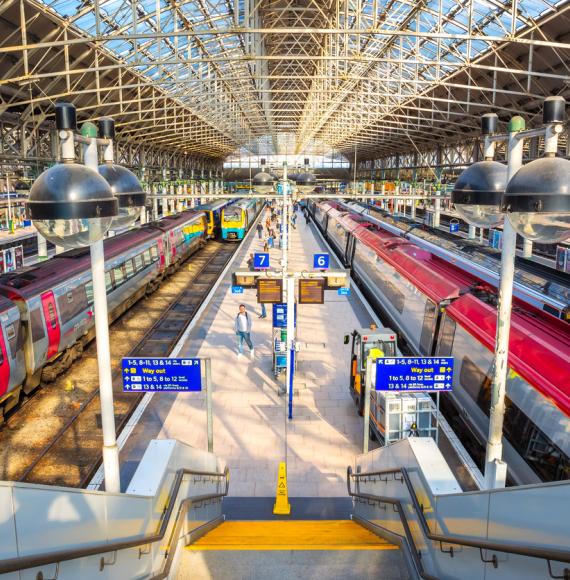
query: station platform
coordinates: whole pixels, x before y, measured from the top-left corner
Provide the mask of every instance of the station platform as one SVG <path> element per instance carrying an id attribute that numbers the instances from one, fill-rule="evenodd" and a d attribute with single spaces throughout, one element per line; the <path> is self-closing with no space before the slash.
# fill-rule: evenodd
<path id="1" fill-rule="evenodd" d="M 284 377 L 275 379 L 272 370 L 272 328 L 271 305 L 267 305 L 267 319 L 260 319 L 255 290 L 245 290 L 243 295 L 231 295 L 231 271 L 248 268 L 246 263 L 250 253 L 262 251 L 263 241 L 252 232 L 244 242 L 230 270 L 219 286 L 213 299 L 187 338 L 177 356 L 210 358 L 212 362 L 214 428 L 214 453 L 226 462 L 231 472 L 230 497 L 275 497 L 279 461 L 287 461 L 289 497 L 342 497 L 346 502 L 346 468 L 362 450 L 363 421 L 358 415 L 349 392 L 349 347 L 343 344 L 343 335 L 371 324 L 370 316 L 357 296 L 343 297 L 332 291 L 326 292 L 324 305 L 298 305 L 297 341 L 301 343 L 294 383 L 293 421 L 287 419 L 287 399 L 277 393 L 284 388 Z M 197 448 L 207 449 L 205 395 L 192 393 L 154 397 L 121 453 L 125 477 L 135 467 L 151 437 L 175 439 Z M 313 225 L 307 225 L 299 212 L 297 228 L 291 232 L 290 270 L 312 269 L 313 253 L 328 251 L 317 236 Z M 248 350 L 244 344 L 245 357 L 238 358 L 233 321 L 242 302 L 253 317 L 252 338 L 255 349 L 255 359 L 250 361 Z M 281 249 L 269 250 L 271 263 L 277 265 L 281 257 Z M 332 254 L 331 267 L 338 267 Z"/>

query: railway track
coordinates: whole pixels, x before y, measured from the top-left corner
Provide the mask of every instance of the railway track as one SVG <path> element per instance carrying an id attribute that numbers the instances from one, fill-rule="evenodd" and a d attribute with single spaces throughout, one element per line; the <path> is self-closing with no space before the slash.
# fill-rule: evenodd
<path id="1" fill-rule="evenodd" d="M 102 435 L 97 380 L 96 344 L 94 340 L 82 357 L 65 373 L 35 397 L 33 405 L 26 405 L 10 419 L 0 434 L 0 478 L 9 480 L 84 488 L 101 462 Z M 195 254 L 154 293 L 136 304 L 110 327 L 116 426 L 119 434 L 143 395 L 122 392 L 120 361 L 123 356 L 167 356 L 172 349 L 238 246 L 212 242 Z"/>

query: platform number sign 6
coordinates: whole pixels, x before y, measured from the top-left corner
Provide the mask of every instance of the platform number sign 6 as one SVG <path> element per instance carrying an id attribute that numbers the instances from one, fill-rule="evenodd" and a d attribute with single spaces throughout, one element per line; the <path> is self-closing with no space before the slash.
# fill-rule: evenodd
<path id="1" fill-rule="evenodd" d="M 324 253 L 322 254 L 314 254 L 314 260 L 313 269 L 329 269 L 330 257 L 328 253 Z"/>
<path id="2" fill-rule="evenodd" d="M 254 253 L 254 269 L 269 269 L 270 265 L 269 253 Z"/>

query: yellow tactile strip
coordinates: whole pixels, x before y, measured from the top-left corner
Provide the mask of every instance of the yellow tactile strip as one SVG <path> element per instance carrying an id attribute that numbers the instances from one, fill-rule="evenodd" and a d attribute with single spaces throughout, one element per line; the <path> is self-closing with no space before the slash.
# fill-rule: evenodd
<path id="1" fill-rule="evenodd" d="M 188 547 L 189 550 L 334 550 L 389 550 L 398 548 L 375 535 L 363 527 L 349 520 L 319 520 L 317 521 L 231 521 L 225 522 Z"/>

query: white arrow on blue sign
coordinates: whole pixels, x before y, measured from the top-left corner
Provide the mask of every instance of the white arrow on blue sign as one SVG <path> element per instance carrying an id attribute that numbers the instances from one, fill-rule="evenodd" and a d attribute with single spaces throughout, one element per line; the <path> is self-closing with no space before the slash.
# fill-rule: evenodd
<path id="1" fill-rule="evenodd" d="M 434 357 L 384 357 L 376 359 L 376 371 L 375 390 L 380 391 L 409 391 L 444 392 L 453 390 L 454 357 Z"/>
<path id="2" fill-rule="evenodd" d="M 328 269 L 330 262 L 330 257 L 328 253 L 322 253 L 320 254 L 314 254 L 314 262 L 313 269 Z"/>
<path id="3" fill-rule="evenodd" d="M 122 362 L 123 392 L 179 392 L 202 391 L 201 372 L 201 360 L 196 358 L 157 358 L 135 357 L 124 357 Z"/>

